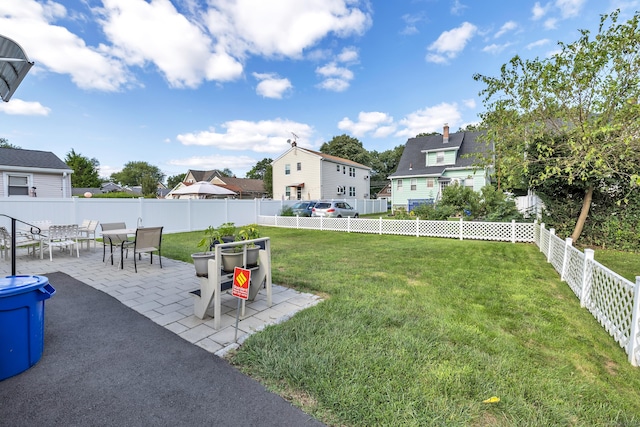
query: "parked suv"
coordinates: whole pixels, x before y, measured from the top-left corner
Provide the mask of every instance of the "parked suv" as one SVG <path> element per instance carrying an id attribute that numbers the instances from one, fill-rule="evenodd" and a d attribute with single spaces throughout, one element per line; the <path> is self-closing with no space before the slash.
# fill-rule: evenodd
<path id="1" fill-rule="evenodd" d="M 307 200 L 305 201 L 300 201 L 292 206 L 292 210 L 294 215 L 304 217 L 311 217 L 312 209 L 318 201 L 312 200 Z"/>
<path id="2" fill-rule="evenodd" d="M 342 201 L 320 201 L 313 207 L 311 217 L 334 217 L 338 218 L 345 217 L 353 217 L 357 218 L 359 216 L 357 211 L 347 203 Z"/>

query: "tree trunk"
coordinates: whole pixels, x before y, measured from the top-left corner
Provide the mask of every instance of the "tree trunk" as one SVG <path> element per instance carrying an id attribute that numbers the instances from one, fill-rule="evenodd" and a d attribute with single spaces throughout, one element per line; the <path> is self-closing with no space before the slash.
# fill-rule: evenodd
<path id="1" fill-rule="evenodd" d="M 574 243 L 577 241 L 581 234 L 590 209 L 591 204 L 593 195 L 593 185 L 589 185 L 586 191 L 582 206 L 581 211 L 572 234 L 571 237 Z"/>

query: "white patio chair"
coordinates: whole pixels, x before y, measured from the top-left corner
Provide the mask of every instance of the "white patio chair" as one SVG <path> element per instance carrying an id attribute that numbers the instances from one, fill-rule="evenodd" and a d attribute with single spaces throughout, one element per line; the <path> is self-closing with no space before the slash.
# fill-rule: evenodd
<path id="1" fill-rule="evenodd" d="M 83 225 L 79 226 L 78 231 L 79 235 L 78 236 L 78 240 L 81 246 L 83 242 L 87 241 L 87 249 L 89 249 L 92 241 L 93 243 L 94 251 L 96 248 L 96 233 L 99 221 L 95 220 L 89 220 L 87 224 L 83 226 Z M 85 224 L 86 219 L 83 223 Z"/>
<path id="2" fill-rule="evenodd" d="M 48 246 L 50 255 L 50 261 L 52 261 L 52 248 L 57 247 L 63 249 L 70 248 L 70 254 L 74 245 L 76 249 L 76 256 L 79 257 L 78 227 L 77 223 L 72 225 L 51 225 L 48 230 L 46 240 L 43 241 L 45 246 Z"/>
<path id="3" fill-rule="evenodd" d="M 36 249 L 40 244 L 40 241 L 29 235 L 21 233 L 17 233 L 15 245 L 16 249 L 21 248 L 27 248 L 27 253 L 31 254 L 32 249 L 34 254 Z M 0 244 L 1 254 L 3 258 L 9 259 L 9 256 L 12 245 L 12 237 L 10 232 L 4 227 L 0 227 Z"/>

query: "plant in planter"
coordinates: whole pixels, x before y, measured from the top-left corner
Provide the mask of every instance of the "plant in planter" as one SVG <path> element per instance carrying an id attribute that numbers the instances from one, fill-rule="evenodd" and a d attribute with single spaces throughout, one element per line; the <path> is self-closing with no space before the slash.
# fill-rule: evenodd
<path id="1" fill-rule="evenodd" d="M 213 250 L 215 244 L 221 241 L 222 237 L 219 229 L 209 226 L 204 232 L 204 236 L 198 243 L 197 247 L 207 247 L 208 251 L 191 254 L 196 272 L 196 277 L 208 277 L 208 259 L 215 259 L 215 253 Z"/>
<path id="2" fill-rule="evenodd" d="M 243 259 L 244 245 L 240 245 L 225 249 L 221 252 L 223 257 L 222 256 L 223 269 L 226 271 L 232 271 L 235 266 L 242 266 Z M 237 234 L 238 240 L 252 240 L 260 237 L 259 230 L 256 224 L 249 224 L 240 229 Z M 247 254 L 246 265 L 251 266 L 256 265 L 258 261 L 260 247 L 253 242 L 246 245 L 247 247 Z"/>
<path id="3" fill-rule="evenodd" d="M 226 243 L 231 242 L 235 240 L 236 228 L 235 224 L 232 222 L 227 222 L 220 225 L 217 229 L 219 238 L 218 241 Z"/>

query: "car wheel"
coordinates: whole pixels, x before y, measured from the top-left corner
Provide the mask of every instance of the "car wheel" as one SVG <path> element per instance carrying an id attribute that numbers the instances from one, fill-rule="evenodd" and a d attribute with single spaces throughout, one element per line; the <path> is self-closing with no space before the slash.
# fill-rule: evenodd
<path id="1" fill-rule="evenodd" d="M 359 214 L 357 213 L 353 216 L 356 218 L 360 217 L 359 216 Z"/>
<path id="2" fill-rule="evenodd" d="M 341 215 L 337 215 L 336 218 L 341 218 L 342 216 Z"/>

